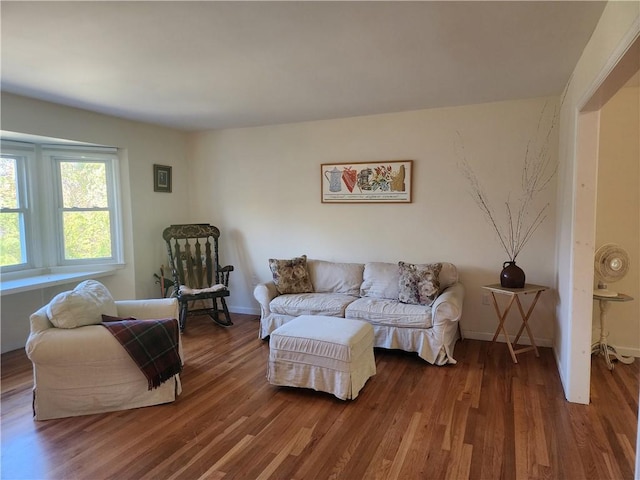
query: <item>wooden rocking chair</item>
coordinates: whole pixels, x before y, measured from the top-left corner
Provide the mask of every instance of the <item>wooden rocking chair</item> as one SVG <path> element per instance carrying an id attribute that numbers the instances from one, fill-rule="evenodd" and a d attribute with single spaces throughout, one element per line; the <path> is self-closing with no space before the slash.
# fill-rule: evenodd
<path id="1" fill-rule="evenodd" d="M 220 267 L 218 250 L 219 228 L 208 224 L 185 224 L 181 225 L 172 225 L 163 230 L 163 237 L 166 243 L 174 284 L 174 295 L 178 300 L 180 308 L 179 321 L 181 331 L 185 331 L 187 315 L 207 313 L 217 324 L 224 326 L 233 325 L 226 303 L 225 298 L 230 295 L 228 287 L 229 273 L 235 269 L 231 265 Z M 189 311 L 189 305 L 195 302 L 207 304 L 211 302 L 211 307 L 199 305 Z M 220 319 L 220 310 L 218 306 L 219 300 L 224 318 Z"/>

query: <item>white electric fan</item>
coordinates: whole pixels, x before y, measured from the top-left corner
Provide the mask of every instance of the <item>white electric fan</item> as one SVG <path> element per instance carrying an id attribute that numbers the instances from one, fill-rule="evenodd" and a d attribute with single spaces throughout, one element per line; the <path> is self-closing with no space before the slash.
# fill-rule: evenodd
<path id="1" fill-rule="evenodd" d="M 603 245 L 597 249 L 595 253 L 594 264 L 595 274 L 598 280 L 597 287 L 594 291 L 594 295 L 605 297 L 617 297 L 618 293 L 608 289 L 607 283 L 612 283 L 618 281 L 624 277 L 628 271 L 630 262 L 628 253 L 623 248 L 616 244 L 610 243 Z"/>

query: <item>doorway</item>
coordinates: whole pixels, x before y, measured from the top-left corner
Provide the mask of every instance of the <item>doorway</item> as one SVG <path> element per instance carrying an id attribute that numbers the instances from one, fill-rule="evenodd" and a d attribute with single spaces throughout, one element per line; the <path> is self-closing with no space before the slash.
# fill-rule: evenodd
<path id="1" fill-rule="evenodd" d="M 635 88 L 639 92 L 634 83 L 640 69 L 640 37 L 636 37 L 622 56 L 580 111 L 578 118 L 577 145 L 581 172 L 580 180 L 588 193 L 581 198 L 576 207 L 582 214 L 588 217 L 582 224 L 584 228 L 576 233 L 577 239 L 585 244 L 598 245 L 599 238 L 596 231 L 598 210 L 597 209 L 596 193 L 598 185 L 598 163 L 607 159 L 600 159 L 601 121 L 610 121 L 602 117 L 603 110 L 609 101 L 624 88 Z M 588 255 L 584 252 L 574 260 L 580 263 L 583 272 L 591 272 L 591 277 L 582 280 L 580 294 L 575 297 L 582 313 L 593 312 L 594 304 L 588 282 L 593 282 L 593 252 Z M 591 364 L 587 361 L 586 364 L 577 366 L 579 377 L 589 379 L 591 375 Z M 640 444 L 640 425 L 638 425 L 638 433 L 636 445 L 636 475 L 640 475 L 640 463 L 637 449 Z M 582 315 L 579 320 L 585 329 L 591 326 L 592 315 Z M 627 212 L 634 222 L 640 222 L 640 213 L 636 206 L 636 211 Z M 627 140 L 630 142 L 640 143 L 640 133 L 636 128 L 635 137 Z M 634 188 L 640 190 L 640 175 L 635 174 Z M 586 345 L 587 338 L 583 336 L 578 347 L 588 349 L 590 345 Z M 640 291 L 628 292 L 640 303 Z M 639 257 L 640 245 L 635 245 L 634 259 Z M 636 261 L 630 268 L 640 271 L 640 262 Z M 640 94 L 636 93 L 636 107 L 640 102 Z M 637 421 L 638 412 L 635 412 Z"/>

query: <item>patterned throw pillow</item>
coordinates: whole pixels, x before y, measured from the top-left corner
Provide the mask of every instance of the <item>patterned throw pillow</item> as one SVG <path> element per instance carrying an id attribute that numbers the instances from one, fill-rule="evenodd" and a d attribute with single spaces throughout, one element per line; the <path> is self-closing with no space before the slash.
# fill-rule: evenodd
<path id="1" fill-rule="evenodd" d="M 399 301 L 403 303 L 431 306 L 439 294 L 441 289 L 439 277 L 442 267 L 442 263 L 424 264 L 410 264 L 401 261 L 398 264 L 400 272 L 399 275 Z"/>
<path id="2" fill-rule="evenodd" d="M 273 280 L 277 290 L 281 294 L 304 293 L 309 293 L 313 292 L 313 287 L 307 269 L 307 258 L 305 254 L 301 256 L 288 260 L 269 259 L 269 266 L 273 276 Z"/>

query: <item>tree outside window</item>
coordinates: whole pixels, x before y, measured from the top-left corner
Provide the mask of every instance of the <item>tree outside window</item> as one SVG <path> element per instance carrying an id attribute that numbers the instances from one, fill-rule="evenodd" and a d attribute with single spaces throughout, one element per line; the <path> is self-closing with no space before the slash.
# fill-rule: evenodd
<path id="1" fill-rule="evenodd" d="M 2 155 L 0 161 L 0 266 L 16 266 L 27 263 L 25 231 L 25 218 L 24 197 L 21 186 L 24 184 L 23 179 L 22 158 L 16 156 Z"/>
<path id="2" fill-rule="evenodd" d="M 64 251 L 65 260 L 112 258 L 111 221 L 110 214 L 107 175 L 107 166 L 105 162 L 93 161 L 89 162 L 64 160 L 58 162 L 59 168 L 62 199 L 62 224 Z"/>

